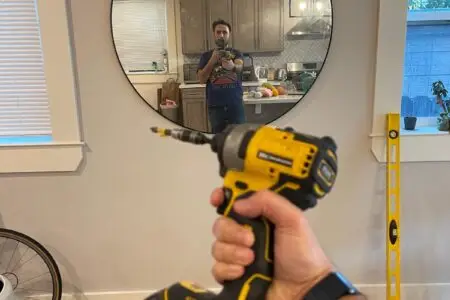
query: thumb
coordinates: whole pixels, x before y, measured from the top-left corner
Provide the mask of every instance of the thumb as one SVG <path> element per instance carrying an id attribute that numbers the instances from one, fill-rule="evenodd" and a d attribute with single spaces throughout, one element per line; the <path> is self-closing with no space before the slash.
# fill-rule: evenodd
<path id="1" fill-rule="evenodd" d="M 275 225 L 278 227 L 289 228 L 296 228 L 302 221 L 305 217 L 300 209 L 283 197 L 271 191 L 258 191 L 247 199 L 239 200 L 233 205 L 234 210 L 239 214 L 246 217 L 253 218 L 263 216 L 270 220 Z"/>

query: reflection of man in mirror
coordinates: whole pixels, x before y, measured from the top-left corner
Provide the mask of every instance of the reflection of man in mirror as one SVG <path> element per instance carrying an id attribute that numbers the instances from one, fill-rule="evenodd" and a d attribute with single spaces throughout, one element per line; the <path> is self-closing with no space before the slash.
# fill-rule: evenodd
<path id="1" fill-rule="evenodd" d="M 212 23 L 212 29 L 217 47 L 202 54 L 198 68 L 198 76 L 200 83 L 206 84 L 206 96 L 209 118 L 213 133 L 217 133 L 223 131 L 227 125 L 245 123 L 245 116 L 243 100 L 243 91 L 241 78 L 241 74 L 243 66 L 243 58 L 241 53 L 237 50 L 229 47 L 229 42 L 231 30 L 231 25 L 223 20 L 218 20 Z"/>

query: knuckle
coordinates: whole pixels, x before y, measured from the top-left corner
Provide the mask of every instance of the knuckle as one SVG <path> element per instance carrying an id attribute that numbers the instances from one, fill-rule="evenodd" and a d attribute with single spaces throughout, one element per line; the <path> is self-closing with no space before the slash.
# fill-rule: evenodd
<path id="1" fill-rule="evenodd" d="M 216 261 L 223 261 L 224 259 L 224 249 L 223 251 L 224 246 L 223 244 L 217 241 L 213 244 L 212 251 L 212 255 Z"/>
<path id="2" fill-rule="evenodd" d="M 211 254 L 216 260 L 217 258 L 217 241 L 213 243 L 211 247 Z"/>
<path id="3" fill-rule="evenodd" d="M 236 258 L 237 257 L 236 252 L 237 252 L 234 245 L 228 244 L 221 244 L 218 250 L 218 256 L 220 256 L 220 260 L 226 263 L 229 263 L 233 262 Z"/>
<path id="4" fill-rule="evenodd" d="M 232 263 L 238 261 L 239 261 L 240 257 L 239 256 L 239 248 L 235 245 L 218 242 L 216 241 L 213 245 L 212 251 L 212 255 L 214 259 L 218 262 L 227 263 Z"/>
<path id="5" fill-rule="evenodd" d="M 224 268 L 223 264 L 219 263 L 215 263 L 212 268 L 211 272 L 213 276 L 218 283 L 222 283 L 226 278 L 227 277 Z"/>
<path id="6" fill-rule="evenodd" d="M 221 241 L 228 241 L 232 235 L 233 234 L 232 229 L 232 225 L 234 224 L 230 224 L 230 220 L 227 219 L 223 217 L 221 217 L 217 222 L 217 239 Z"/>
<path id="7" fill-rule="evenodd" d="M 217 218 L 214 223 L 213 226 L 213 233 L 218 239 L 221 234 L 222 234 L 222 228 L 223 226 L 221 225 L 223 222 L 222 218 Z"/>
<path id="8" fill-rule="evenodd" d="M 224 262 L 232 262 L 234 257 L 234 245 L 224 244 L 221 250 L 221 257 Z"/>
<path id="9" fill-rule="evenodd" d="M 217 281 L 222 281 L 220 277 L 220 272 L 218 270 L 218 264 L 214 264 L 211 270 L 211 272 L 213 276 L 216 280 Z"/>
<path id="10" fill-rule="evenodd" d="M 217 228 L 217 220 L 215 220 L 212 227 L 212 232 L 214 236 L 216 236 Z"/>
<path id="11" fill-rule="evenodd" d="M 271 191 L 267 190 L 261 190 L 263 191 L 259 191 L 259 193 L 257 195 L 258 198 L 266 199 L 272 195 Z"/>
<path id="12" fill-rule="evenodd" d="M 231 261 L 239 261 L 240 259 L 239 253 L 240 249 L 238 247 L 234 246 L 232 248 L 231 246 L 229 250 L 228 259 Z"/>

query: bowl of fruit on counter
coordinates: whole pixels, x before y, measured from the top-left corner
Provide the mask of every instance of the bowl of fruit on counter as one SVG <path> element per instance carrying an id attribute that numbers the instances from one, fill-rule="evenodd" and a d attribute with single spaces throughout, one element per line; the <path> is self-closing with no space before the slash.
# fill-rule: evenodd
<path id="1" fill-rule="evenodd" d="M 267 83 L 264 83 L 260 86 L 248 92 L 248 97 L 251 98 L 261 98 L 276 97 L 284 95 L 287 95 L 287 90 L 282 86 L 278 86 L 276 87 L 271 84 L 266 82 Z"/>

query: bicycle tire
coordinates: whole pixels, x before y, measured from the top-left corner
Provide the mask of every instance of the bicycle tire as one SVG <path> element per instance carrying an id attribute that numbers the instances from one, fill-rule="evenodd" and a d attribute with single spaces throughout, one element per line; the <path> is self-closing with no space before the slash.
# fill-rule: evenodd
<path id="1" fill-rule="evenodd" d="M 19 242 L 25 245 L 35 251 L 42 259 L 48 268 L 50 272 L 52 280 L 53 287 L 53 291 L 52 300 L 61 300 L 62 296 L 62 279 L 59 267 L 53 257 L 47 249 L 40 243 L 31 237 L 23 233 L 13 230 L 4 228 L 0 228 L 0 238 L 8 238 Z"/>

